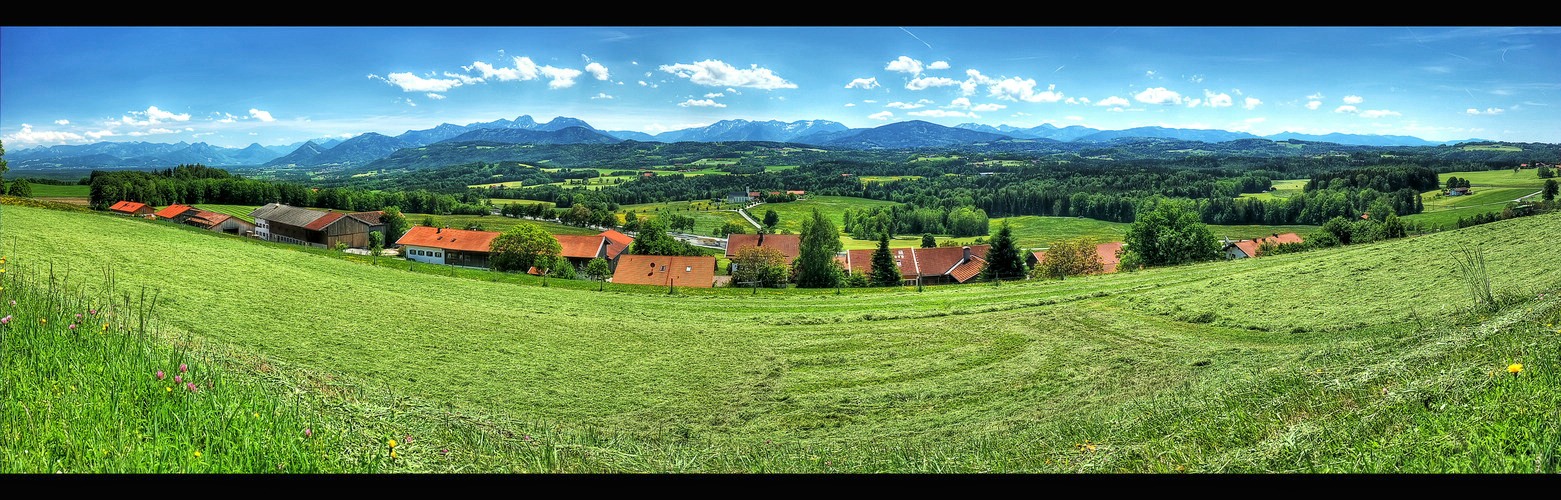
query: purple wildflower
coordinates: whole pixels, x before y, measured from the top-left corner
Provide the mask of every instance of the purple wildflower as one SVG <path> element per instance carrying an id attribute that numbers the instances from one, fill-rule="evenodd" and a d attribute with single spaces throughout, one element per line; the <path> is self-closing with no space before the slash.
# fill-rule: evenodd
<path id="1" fill-rule="evenodd" d="M 186 372 L 188 369 L 187 364 L 180 363 L 182 364 L 179 367 L 179 371 L 182 372 Z"/>
<path id="2" fill-rule="evenodd" d="M 311 437 L 312 437 L 312 429 L 310 428 L 305 428 L 303 432 L 306 438 Z"/>
<path id="3" fill-rule="evenodd" d="M 158 370 L 155 375 L 158 380 L 162 380 L 165 379 L 165 374 L 162 370 Z"/>
<path id="4" fill-rule="evenodd" d="M 0 318 L 0 325 L 7 325 L 12 320 L 12 316 L 7 314 L 4 318 Z"/>
<path id="5" fill-rule="evenodd" d="M 182 375 L 176 375 L 174 378 L 175 383 L 183 383 Z"/>
<path id="6" fill-rule="evenodd" d="M 198 391 L 198 387 L 192 382 L 186 384 L 186 388 L 191 392 L 196 392 Z"/>

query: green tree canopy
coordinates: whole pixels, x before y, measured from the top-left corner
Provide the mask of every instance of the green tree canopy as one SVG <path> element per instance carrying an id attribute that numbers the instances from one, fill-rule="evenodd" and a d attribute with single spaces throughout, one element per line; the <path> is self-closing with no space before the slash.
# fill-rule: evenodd
<path id="1" fill-rule="evenodd" d="M 742 248 L 733 257 L 732 282 L 734 286 L 745 287 L 751 286 L 766 287 L 775 287 L 783 285 L 788 281 L 789 270 L 786 265 L 784 254 L 772 247 L 759 247 L 755 246 Z"/>
<path id="2" fill-rule="evenodd" d="M 1174 265 L 1218 259 L 1221 255 L 1219 241 L 1208 227 L 1201 222 L 1197 212 L 1187 207 L 1184 203 L 1172 200 L 1152 200 L 1139 209 L 1136 221 L 1129 227 L 1125 237 L 1125 246 L 1137 256 L 1137 262 L 1145 266 L 1159 266 Z"/>
<path id="3" fill-rule="evenodd" d="M 835 260 L 835 256 L 843 247 L 840 241 L 840 232 L 832 222 L 824 216 L 819 209 L 814 208 L 809 218 L 802 221 L 802 228 L 799 255 L 793 263 L 797 287 L 812 288 L 826 288 L 838 286 L 842 277 L 842 270 Z"/>
<path id="4" fill-rule="evenodd" d="M 1096 241 L 1088 238 L 1053 241 L 1046 251 L 1042 260 L 1038 262 L 1032 272 L 1032 276 L 1060 279 L 1070 276 L 1076 276 L 1103 273 L 1103 264 L 1096 250 Z"/>
<path id="5" fill-rule="evenodd" d="M 492 240 L 491 246 L 490 265 L 497 271 L 518 271 L 523 272 L 535 265 L 550 267 L 561 251 L 561 246 L 556 238 L 539 225 L 527 222 L 519 222 Z"/>
<path id="6" fill-rule="evenodd" d="M 870 277 L 870 285 L 875 286 L 896 286 L 900 285 L 902 278 L 901 272 L 890 251 L 887 233 L 880 233 L 879 244 L 872 255 Z"/>
<path id="7" fill-rule="evenodd" d="M 937 245 L 936 239 L 933 234 L 928 233 L 923 235 L 921 241 L 920 248 L 935 248 Z"/>
<path id="8" fill-rule="evenodd" d="M 697 248 L 690 244 L 672 237 L 667 231 L 667 223 L 658 218 L 640 221 L 639 231 L 634 241 L 626 251 L 631 254 L 644 255 L 700 255 L 701 253 Z"/>
<path id="9" fill-rule="evenodd" d="M 1010 226 L 1005 218 L 996 236 L 991 240 L 989 249 L 985 258 L 987 264 L 982 273 L 984 279 L 1018 279 L 1023 277 L 1026 273 L 1024 261 L 1020 254 Z"/>

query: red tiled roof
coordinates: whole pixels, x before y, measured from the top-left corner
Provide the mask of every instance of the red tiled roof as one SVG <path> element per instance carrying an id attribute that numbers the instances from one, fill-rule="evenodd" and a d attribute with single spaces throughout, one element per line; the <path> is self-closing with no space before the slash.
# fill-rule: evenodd
<path id="1" fill-rule="evenodd" d="M 366 212 L 358 212 L 348 213 L 347 216 L 357 219 L 369 225 L 378 225 L 382 224 L 383 211 L 368 211 Z"/>
<path id="2" fill-rule="evenodd" d="M 985 260 L 979 257 L 973 255 L 971 259 L 961 264 L 955 266 L 948 274 L 959 283 L 963 283 L 981 273 L 986 264 Z"/>
<path id="3" fill-rule="evenodd" d="M 934 248 L 921 248 L 915 249 L 915 256 L 923 275 L 941 275 L 948 274 L 953 268 L 964 260 L 964 247 L 938 247 Z M 976 245 L 968 247 L 972 256 L 981 258 L 985 257 L 990 245 Z"/>
<path id="4" fill-rule="evenodd" d="M 313 231 L 319 231 L 324 229 L 331 224 L 346 216 L 346 214 L 339 212 L 329 212 L 324 215 L 304 226 L 305 229 Z"/>
<path id="5" fill-rule="evenodd" d="M 622 233 L 615 230 L 609 229 L 599 234 L 608 240 L 607 256 L 608 260 L 617 259 L 620 254 L 630 246 L 633 242 L 632 238 Z"/>
<path id="6" fill-rule="evenodd" d="M 396 245 L 409 246 L 416 246 L 458 251 L 485 253 L 490 252 L 492 240 L 502 233 L 487 231 L 476 231 L 457 229 L 443 229 L 425 226 L 415 226 L 396 241 Z"/>
<path id="7" fill-rule="evenodd" d="M 1259 246 L 1264 242 L 1273 242 L 1275 245 L 1289 243 L 1299 243 L 1303 242 L 1302 238 L 1296 233 L 1286 233 L 1273 236 L 1260 238 L 1253 240 L 1241 240 L 1233 244 L 1249 257 L 1257 256 Z"/>
<path id="8" fill-rule="evenodd" d="M 916 249 L 908 248 L 889 248 L 890 253 L 901 273 L 903 279 L 915 279 L 918 275 L 918 267 Z M 841 265 L 848 265 L 847 270 L 858 274 L 867 275 L 871 273 L 872 267 L 872 257 L 876 249 L 848 249 L 846 261 Z"/>
<path id="9" fill-rule="evenodd" d="M 131 201 L 119 201 L 110 207 L 111 211 L 126 213 L 133 213 L 147 207 L 147 205 L 143 203 Z"/>
<path id="10" fill-rule="evenodd" d="M 1096 246 L 1096 252 L 1102 264 L 1102 273 L 1112 273 L 1116 272 L 1120 259 L 1117 254 L 1120 249 L 1124 246 L 1124 242 L 1113 242 L 1109 243 L 1103 243 Z"/>
<path id="11" fill-rule="evenodd" d="M 159 218 L 173 218 L 178 216 L 186 211 L 193 209 L 195 207 L 179 204 L 174 204 L 154 213 Z"/>
<path id="12" fill-rule="evenodd" d="M 560 245 L 560 255 L 569 258 L 579 258 L 588 259 L 597 257 L 601 255 L 601 250 L 606 238 L 601 235 L 553 235 Z"/>
<path id="13" fill-rule="evenodd" d="M 788 194 L 800 195 L 804 195 L 806 191 L 802 190 L 789 190 L 785 192 Z"/>
<path id="14" fill-rule="evenodd" d="M 716 259 L 712 256 L 668 256 L 625 254 L 620 256 L 620 260 L 613 277 L 613 283 L 619 284 L 696 287 L 713 287 Z"/>
<path id="15" fill-rule="evenodd" d="M 761 245 L 759 235 L 755 234 L 733 234 L 728 236 L 728 242 L 725 255 L 729 258 L 735 257 L 738 251 L 751 247 L 757 247 L 773 248 L 780 251 L 788 265 L 800 255 L 800 235 L 784 235 L 774 234 L 764 235 L 763 241 Z"/>

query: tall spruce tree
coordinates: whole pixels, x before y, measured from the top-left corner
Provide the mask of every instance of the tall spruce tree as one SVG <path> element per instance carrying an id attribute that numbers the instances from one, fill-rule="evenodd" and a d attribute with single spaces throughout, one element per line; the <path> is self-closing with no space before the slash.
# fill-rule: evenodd
<path id="1" fill-rule="evenodd" d="M 838 286 L 842 278 L 840 267 L 835 262 L 835 256 L 842 248 L 839 231 L 834 224 L 824 217 L 820 210 L 815 207 L 810 218 L 803 220 L 799 253 L 793 264 L 797 286 L 801 288 L 826 288 Z"/>
<path id="2" fill-rule="evenodd" d="M 877 248 L 872 255 L 871 263 L 870 284 L 874 286 L 897 286 L 901 284 L 902 274 L 889 249 L 889 241 L 887 233 L 880 233 L 879 243 Z"/>
<path id="3" fill-rule="evenodd" d="M 983 279 L 1019 279 L 1026 275 L 1025 265 L 1007 220 L 1005 219 L 997 234 L 990 242 L 990 248 L 985 257 L 987 264 L 982 273 Z"/>

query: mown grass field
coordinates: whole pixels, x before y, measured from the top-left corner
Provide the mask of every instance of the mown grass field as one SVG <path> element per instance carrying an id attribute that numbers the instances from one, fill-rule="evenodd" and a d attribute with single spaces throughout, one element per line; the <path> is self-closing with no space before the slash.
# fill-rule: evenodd
<path id="1" fill-rule="evenodd" d="M 33 196 L 37 198 L 87 198 L 90 194 L 90 186 L 80 185 L 62 185 L 40 184 L 30 184 Z"/>
<path id="2" fill-rule="evenodd" d="M 484 472 L 1554 472 L 1561 470 L 1561 316 L 1561 261 L 1547 258 L 1561 215 L 1535 216 L 1384 243 L 1069 280 L 859 291 L 718 291 L 670 296 L 655 287 L 565 288 L 430 275 L 140 220 L 9 205 L 0 210 L 0 242 L 13 273 L 54 271 L 58 282 L 90 289 L 112 268 L 116 289 L 156 295 L 155 336 L 232 379 L 276 389 L 282 411 L 298 411 L 275 432 L 241 432 L 254 444 L 294 438 L 296 425 L 319 422 L 340 436 L 312 468 L 391 471 Z M 240 445 L 204 448 L 209 468 L 166 468 L 211 430 L 84 412 L 73 420 L 21 420 L 30 413 L 59 407 L 69 387 L 111 383 L 68 357 L 70 348 L 7 349 L 5 406 L 1 455 L 7 471 L 255 471 Z M 1457 249 L 1481 243 L 1501 310 L 1477 311 L 1453 267 Z M 151 427 L 165 430 L 169 445 L 134 447 L 110 467 L 98 450 Z M 258 393 L 205 407 L 165 407 L 166 418 L 194 422 L 249 399 L 267 403 Z M 385 436 L 414 435 L 396 461 L 385 459 Z M 124 369 L 127 377 L 168 363 L 155 354 Z M 64 317 L 76 309 L 29 305 Z M 31 322 L 38 313 L 4 309 Z"/>

